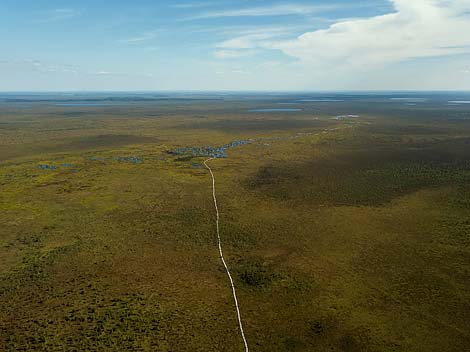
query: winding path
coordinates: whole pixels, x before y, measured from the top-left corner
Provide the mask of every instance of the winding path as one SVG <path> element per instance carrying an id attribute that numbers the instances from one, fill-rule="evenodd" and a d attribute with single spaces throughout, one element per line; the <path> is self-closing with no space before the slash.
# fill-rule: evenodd
<path id="1" fill-rule="evenodd" d="M 220 217 L 218 207 L 216 195 L 215 178 L 213 171 L 207 163 L 215 158 L 210 158 L 203 162 L 205 166 L 209 171 L 212 178 L 213 197 L 216 214 L 216 219 L 217 235 L 219 251 L 220 258 L 223 264 L 228 277 L 230 281 L 231 286 L 238 319 L 240 333 L 245 347 L 245 351 L 249 352 L 249 348 L 248 345 L 243 328 L 243 326 L 235 287 L 233 279 L 230 272 L 223 255 L 222 246 L 219 227 L 219 221 Z"/>

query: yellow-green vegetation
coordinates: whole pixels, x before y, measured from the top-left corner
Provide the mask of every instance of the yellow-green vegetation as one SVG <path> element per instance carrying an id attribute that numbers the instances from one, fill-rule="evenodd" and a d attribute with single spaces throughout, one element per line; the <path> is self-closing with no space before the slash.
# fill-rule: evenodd
<path id="1" fill-rule="evenodd" d="M 217 101 L 169 101 L 101 107 L 61 107 L 38 103 L 27 107 L 0 104 L 0 351 L 241 351 L 243 347 L 227 279 L 218 257 L 210 179 L 201 157 L 177 156 L 167 153 L 177 147 L 218 146 L 237 140 L 253 139 L 253 143 L 228 150 L 229 158 L 210 161 L 216 177 L 224 253 L 236 281 L 246 335 L 252 351 L 465 351 L 470 344 L 470 129 L 470 112 L 458 107 L 418 108 L 354 102 L 315 104 L 299 113 L 249 113 L 245 111 L 272 104 L 263 100 Z M 360 118 L 335 120 L 330 117 L 353 112 L 362 113 Z"/>

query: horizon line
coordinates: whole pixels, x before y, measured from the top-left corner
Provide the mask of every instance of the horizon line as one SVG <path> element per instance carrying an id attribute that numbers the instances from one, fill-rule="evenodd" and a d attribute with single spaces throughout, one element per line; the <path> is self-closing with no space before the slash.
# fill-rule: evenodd
<path id="1" fill-rule="evenodd" d="M 376 90 L 358 89 L 317 90 L 230 90 L 226 89 L 214 90 L 185 90 L 181 89 L 169 90 L 162 89 L 164 90 L 43 90 L 18 90 L 4 91 L 0 90 L 0 94 L 27 94 L 25 93 L 38 94 L 60 93 L 64 94 L 89 93 L 122 93 L 143 94 L 166 93 L 246 93 L 264 93 L 281 94 L 304 93 L 382 93 L 393 92 L 414 93 L 418 92 L 423 93 L 445 93 L 449 92 L 462 93 L 470 93 L 470 90 L 450 89 L 433 89 L 429 90 L 409 89 L 380 89 Z"/>

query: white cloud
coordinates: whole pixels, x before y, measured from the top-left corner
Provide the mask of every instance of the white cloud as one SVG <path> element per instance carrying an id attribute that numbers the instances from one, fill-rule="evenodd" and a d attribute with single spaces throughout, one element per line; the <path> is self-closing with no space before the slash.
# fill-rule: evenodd
<path id="1" fill-rule="evenodd" d="M 76 66 L 68 65 L 56 64 L 46 63 L 36 59 L 25 58 L 27 59 L 20 59 L 6 60 L 0 61 L 0 66 L 3 65 L 13 67 L 18 70 L 23 71 L 44 72 L 67 73 L 71 73 L 75 74 L 78 73 L 78 69 Z"/>
<path id="2" fill-rule="evenodd" d="M 69 8 L 57 8 L 59 9 L 55 9 L 48 11 L 45 15 L 45 17 L 34 22 L 39 23 L 44 23 L 55 22 L 70 19 L 78 16 L 82 13 L 80 11 L 75 9 Z"/>
<path id="3" fill-rule="evenodd" d="M 236 50 L 237 49 L 252 49 L 260 46 L 259 43 L 267 39 L 274 37 L 275 35 L 268 33 L 261 33 L 257 34 L 252 34 L 240 36 L 232 39 L 227 40 L 216 45 L 219 48 Z"/>
<path id="4" fill-rule="evenodd" d="M 273 60 L 250 67 L 256 67 L 256 75 L 265 77 L 276 77 L 276 82 L 283 87 L 295 87 L 302 89 L 468 89 L 470 71 L 467 64 L 470 51 L 470 24 L 470 0 L 389 0 L 394 8 L 388 14 L 366 18 L 339 19 L 333 24 L 324 29 L 311 31 L 298 36 L 299 28 L 292 31 L 241 31 L 216 45 L 219 51 L 214 57 L 221 59 L 234 59 L 253 53 L 261 53 L 265 50 L 279 50 L 296 61 Z M 269 54 L 258 55 L 258 59 L 269 58 Z"/>
<path id="5" fill-rule="evenodd" d="M 237 69 L 230 71 L 235 74 L 242 74 L 244 75 L 251 74 L 251 72 L 246 70 L 240 69 Z"/>
<path id="6" fill-rule="evenodd" d="M 268 44 L 271 48 L 280 50 L 286 54 L 297 58 L 311 66 L 316 65 L 323 67 L 362 67 L 370 65 L 382 66 L 419 58 L 428 58 L 470 53 L 470 0 L 390 0 L 394 6 L 396 11 L 389 14 L 363 19 L 354 19 L 335 23 L 328 28 L 306 33 L 293 40 L 282 41 Z"/>
<path id="7" fill-rule="evenodd" d="M 182 9 L 191 9 L 207 7 L 218 5 L 220 5 L 221 2 L 214 2 L 208 1 L 206 2 L 197 2 L 185 3 L 173 4 L 172 6 L 173 8 Z"/>
<path id="8" fill-rule="evenodd" d="M 157 37 L 159 31 L 149 31 L 142 33 L 134 37 L 119 40 L 118 42 L 130 44 L 137 44 L 149 41 Z"/>
<path id="9" fill-rule="evenodd" d="M 267 61 L 262 63 L 258 65 L 257 64 L 257 68 L 262 70 L 267 69 L 274 69 L 279 67 L 283 65 L 283 63 L 279 61 Z"/>
<path id="10" fill-rule="evenodd" d="M 213 54 L 215 58 L 220 59 L 235 59 L 245 57 L 253 56 L 259 53 L 258 52 L 257 50 L 218 50 L 213 53 Z"/>
<path id="11" fill-rule="evenodd" d="M 252 17 L 275 16 L 302 15 L 307 15 L 336 8 L 336 6 L 328 5 L 320 5 L 316 6 L 297 4 L 278 4 L 278 5 L 244 8 L 232 10 L 212 11 L 202 13 L 191 18 L 192 19 L 205 19 L 212 18 L 235 17 Z"/>
<path id="12" fill-rule="evenodd" d="M 292 36 L 294 32 L 298 31 L 298 28 L 292 27 L 269 27 L 265 28 L 260 28 L 243 31 L 240 32 L 234 37 L 217 44 L 217 48 L 232 49 L 250 49 L 262 47 L 264 42 L 269 39 L 276 38 L 280 39 L 285 37 Z"/>
<path id="13" fill-rule="evenodd" d="M 156 46 L 148 46 L 150 47 L 145 47 L 144 50 L 148 52 L 151 52 L 158 51 L 160 48 Z"/>
<path id="14" fill-rule="evenodd" d="M 225 40 L 215 45 L 220 50 L 216 56 L 218 58 L 222 59 L 248 56 L 256 54 L 261 50 L 269 48 L 268 40 L 276 39 L 277 40 L 288 37 L 292 37 L 294 33 L 298 33 L 299 29 L 298 27 L 279 27 L 273 27 L 253 28 L 239 31 L 238 33 L 229 32 L 228 34 L 232 34 L 232 38 Z"/>

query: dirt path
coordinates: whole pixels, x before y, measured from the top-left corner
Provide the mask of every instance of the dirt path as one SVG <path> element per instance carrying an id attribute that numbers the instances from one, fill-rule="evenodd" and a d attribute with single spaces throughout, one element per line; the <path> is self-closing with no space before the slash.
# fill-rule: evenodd
<path id="1" fill-rule="evenodd" d="M 239 305 L 236 293 L 234 282 L 230 272 L 223 255 L 219 226 L 219 221 L 220 217 L 218 207 L 216 195 L 215 178 L 213 171 L 207 163 L 214 158 L 210 158 L 203 162 L 205 166 L 209 171 L 212 178 L 213 197 L 216 214 L 216 221 L 217 235 L 219 251 L 220 258 L 223 264 L 231 285 L 234 301 L 238 319 L 240 333 L 245 347 L 245 351 L 249 352 L 249 348 L 248 345 L 243 328 Z"/>

